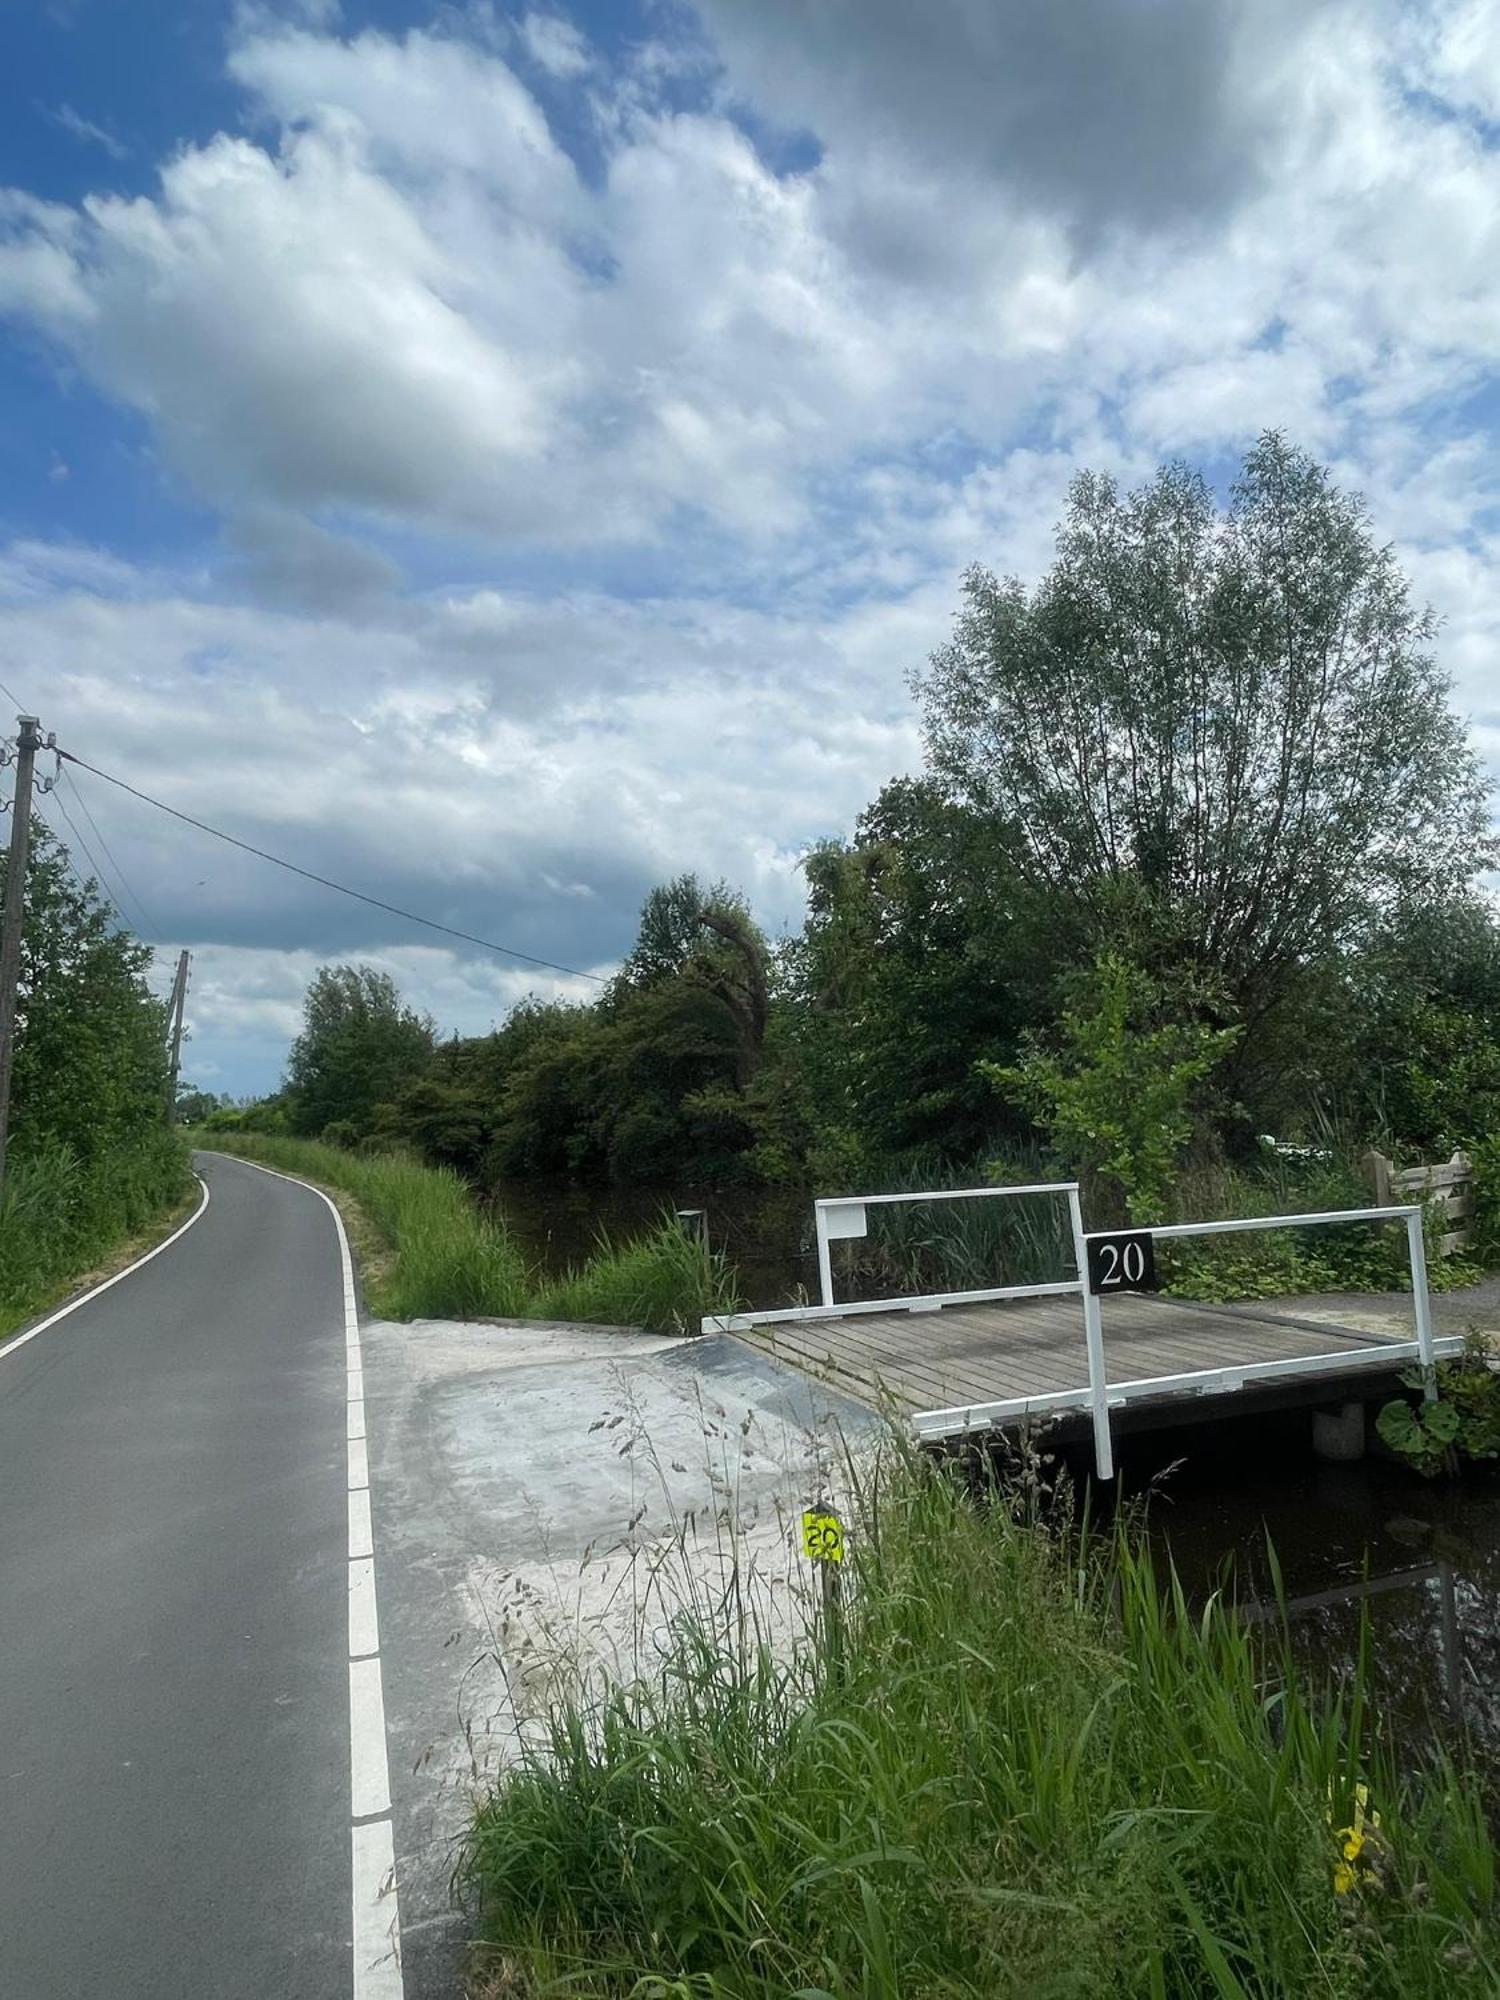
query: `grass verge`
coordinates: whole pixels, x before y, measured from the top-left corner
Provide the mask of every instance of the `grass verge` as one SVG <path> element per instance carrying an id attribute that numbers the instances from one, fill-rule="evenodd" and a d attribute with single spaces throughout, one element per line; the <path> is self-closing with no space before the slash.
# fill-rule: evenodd
<path id="1" fill-rule="evenodd" d="M 90 1163 L 82 1162 L 65 1146 L 50 1144 L 11 1158 L 0 1203 L 0 1342 L 40 1314 L 142 1254 L 182 1219 L 191 1204 L 192 1187 L 186 1147 L 176 1133 L 158 1127 Z"/>
<path id="2" fill-rule="evenodd" d="M 600 1252 L 561 1280 L 539 1281 L 501 1220 L 482 1213 L 459 1175 L 395 1154 L 362 1155 L 316 1141 L 270 1135 L 204 1134 L 205 1146 L 294 1174 L 349 1197 L 388 1255 L 373 1267 L 366 1261 L 363 1274 L 369 1307 L 384 1318 L 555 1318 L 640 1326 L 660 1331 L 695 1330 L 702 1315 L 732 1309 L 736 1302 L 733 1278 L 724 1259 L 667 1222 L 637 1242 L 624 1245 L 601 1243 Z"/>
<path id="3" fill-rule="evenodd" d="M 908 2000 L 932 1995 L 1035 2000 L 1248 2000 L 1492 1995 L 1500 1986 L 1494 1939 L 1495 1851 L 1475 1784 L 1446 1763 L 1402 1776 L 1367 1701 L 1365 1676 L 1325 1699 L 1301 1679 L 1288 1651 L 1215 1602 L 1195 1613 L 1124 1533 L 1112 1543 L 1025 1526 L 998 1504 L 979 1504 L 939 1470 L 897 1453 L 860 1502 L 841 1619 L 777 1650 L 738 1588 L 700 1599 L 648 1647 L 635 1685 L 560 1691 L 542 1733 L 474 1821 L 459 1875 L 478 1924 L 474 1993 L 628 1995 L 643 2000 Z"/>

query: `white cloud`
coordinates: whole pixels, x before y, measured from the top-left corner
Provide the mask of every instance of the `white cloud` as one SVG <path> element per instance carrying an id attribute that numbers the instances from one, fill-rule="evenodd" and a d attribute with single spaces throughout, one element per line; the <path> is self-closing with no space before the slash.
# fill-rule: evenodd
<path id="1" fill-rule="evenodd" d="M 1375 517 L 1447 620 L 1439 645 L 1482 746 L 1500 756 L 1493 659 L 1500 632 L 1493 398 L 1500 351 L 1500 207 L 1492 9 L 1475 4 L 1093 8 L 1086 35 L 1007 9 L 872 7 L 745 9 L 707 0 L 713 43 L 656 40 L 608 60 L 555 11 L 501 26 L 477 6 L 424 33 L 341 35 L 331 9 L 245 14 L 230 62 L 250 123 L 169 155 L 152 196 L 66 205 L 0 195 L 0 306 L 93 386 L 143 415 L 162 458 L 224 517 L 222 548 L 145 566 L 96 548 L 22 540 L 0 555 L 0 674 L 109 769 L 326 872 L 570 965 L 600 966 L 625 943 L 644 887 L 686 866 L 743 882 L 772 925 L 799 908 L 798 849 L 847 825 L 882 780 L 918 756 L 904 676 L 943 635 L 966 562 L 1036 574 L 1080 461 L 1138 480 L 1167 452 L 1227 461 L 1261 425 L 1281 424 L 1369 493 Z M 172 929 L 205 953 L 204 1056 L 276 1045 L 307 968 L 321 953 L 397 953 L 435 1013 L 465 1026 L 533 977 L 409 942 L 396 926 L 184 834 L 96 788 L 90 798 Z"/>
<path id="2" fill-rule="evenodd" d="M 586 41 L 575 26 L 560 15 L 547 13 L 529 12 L 519 22 L 519 35 L 526 52 L 535 63 L 555 79 L 571 79 L 583 75 L 594 66 Z"/>

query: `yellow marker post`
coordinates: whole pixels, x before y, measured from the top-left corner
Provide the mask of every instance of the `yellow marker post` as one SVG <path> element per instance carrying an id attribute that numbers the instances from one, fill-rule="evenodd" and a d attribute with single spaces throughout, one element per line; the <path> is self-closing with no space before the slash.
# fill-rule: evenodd
<path id="1" fill-rule="evenodd" d="M 845 1550 L 844 1527 L 839 1515 L 824 1507 L 805 1509 L 802 1515 L 802 1545 L 804 1556 L 819 1566 L 824 1636 L 830 1670 L 836 1678 L 842 1674 L 844 1641 L 840 1583 Z"/>
<path id="2" fill-rule="evenodd" d="M 842 1522 L 836 1514 L 812 1509 L 802 1513 L 802 1542 L 804 1555 L 813 1561 L 839 1563 L 844 1560 L 844 1531 Z"/>

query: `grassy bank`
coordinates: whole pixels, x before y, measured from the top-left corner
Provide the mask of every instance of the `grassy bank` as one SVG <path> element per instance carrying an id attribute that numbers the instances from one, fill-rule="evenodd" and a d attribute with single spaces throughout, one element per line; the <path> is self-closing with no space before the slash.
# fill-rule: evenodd
<path id="1" fill-rule="evenodd" d="M 586 1993 L 666 2000 L 916 2000 L 916 1996 L 1076 2000 L 1489 1995 L 1500 1989 L 1494 1940 L 1495 1852 L 1474 1785 L 1445 1766 L 1402 1780 L 1359 1685 L 1325 1701 L 1299 1681 L 1289 1659 L 1216 1604 L 1195 1615 L 1127 1542 L 1090 1549 L 975 1504 L 936 1469 L 896 1462 L 853 1538 L 841 1643 L 824 1632 L 777 1660 L 735 1590 L 679 1620 L 635 1687 L 558 1694 L 544 1739 L 476 1817 L 461 1872 L 478 1928 L 476 1994 Z"/>
<path id="2" fill-rule="evenodd" d="M 695 1330 L 702 1316 L 735 1305 L 733 1281 L 725 1262 L 668 1221 L 632 1245 L 601 1244 L 599 1253 L 563 1279 L 544 1282 L 532 1271 L 501 1220 L 482 1212 L 459 1175 L 395 1154 L 360 1154 L 315 1141 L 268 1135 L 204 1134 L 203 1144 L 307 1179 L 350 1196 L 389 1256 L 364 1278 L 372 1312 L 394 1319 L 437 1317 L 553 1318 L 641 1326 L 664 1331 Z"/>
<path id="3" fill-rule="evenodd" d="M 157 1128 L 91 1163 L 80 1162 L 68 1148 L 52 1143 L 11 1157 L 0 1202 L 0 1340 L 64 1297 L 143 1238 L 176 1216 L 191 1188 L 186 1149 L 178 1135 Z"/>

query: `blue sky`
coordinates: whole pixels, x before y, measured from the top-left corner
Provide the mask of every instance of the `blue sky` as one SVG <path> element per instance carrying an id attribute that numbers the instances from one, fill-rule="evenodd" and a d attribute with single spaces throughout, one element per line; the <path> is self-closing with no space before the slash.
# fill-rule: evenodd
<path id="1" fill-rule="evenodd" d="M 1439 648 L 1483 754 L 1500 763 L 1495 445 L 1500 328 L 1500 16 L 1477 0 L 1072 0 L 1067 10 L 949 0 L 727 0 L 593 7 L 55 0 L 0 16 L 0 677 L 79 753 L 191 812 L 371 892 L 574 967 L 608 969 L 650 884 L 687 866 L 741 883 L 773 930 L 800 915 L 798 856 L 920 756 L 906 676 L 944 636 L 966 564 L 1037 573 L 1072 469 L 1086 463 L 1134 480 L 1176 454 L 1223 478 L 1258 429 L 1280 425 L 1358 487 L 1444 623 Z M 449 1029 L 482 1029 L 526 990 L 577 990 L 334 900 L 80 780 L 167 966 L 181 943 L 195 951 L 190 1070 L 237 1093 L 274 1084 L 310 970 L 330 955 L 376 959 Z"/>

